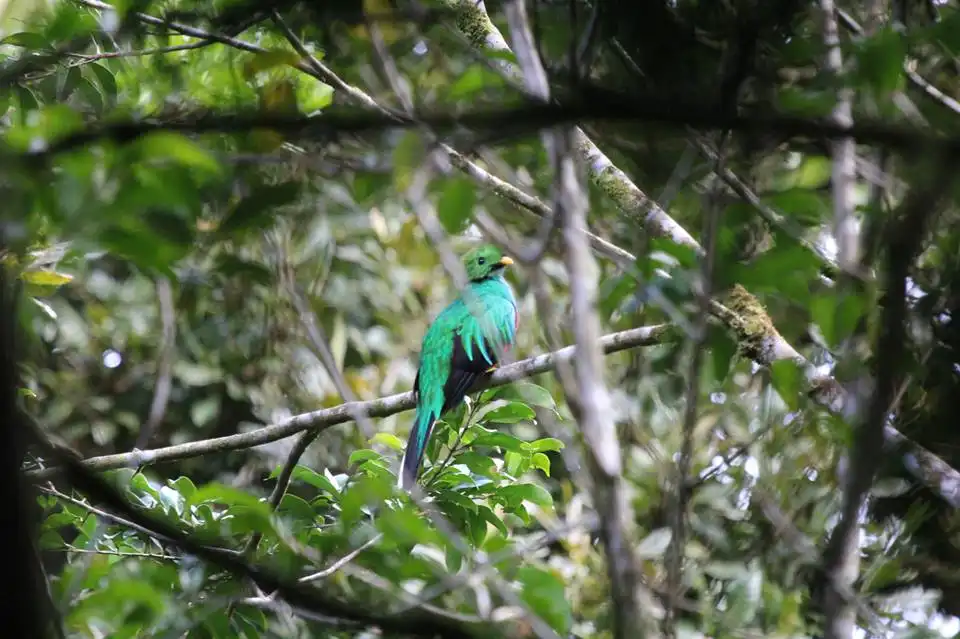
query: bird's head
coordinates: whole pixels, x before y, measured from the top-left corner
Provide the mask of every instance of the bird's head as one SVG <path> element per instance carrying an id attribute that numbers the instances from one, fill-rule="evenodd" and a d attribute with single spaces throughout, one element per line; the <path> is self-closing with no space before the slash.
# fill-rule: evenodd
<path id="1" fill-rule="evenodd" d="M 499 248 L 491 244 L 485 244 L 475 248 L 464 255 L 463 262 L 468 276 L 471 281 L 479 281 L 498 274 L 507 266 L 513 264 L 513 260 L 509 257 L 502 254 Z"/>

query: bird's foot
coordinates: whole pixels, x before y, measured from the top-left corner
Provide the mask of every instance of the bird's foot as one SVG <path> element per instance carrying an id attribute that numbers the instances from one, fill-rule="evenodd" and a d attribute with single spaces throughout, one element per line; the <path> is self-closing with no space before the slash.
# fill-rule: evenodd
<path id="1" fill-rule="evenodd" d="M 498 369 L 498 364 L 495 364 L 491 366 L 484 372 L 488 373 L 491 373 Z"/>

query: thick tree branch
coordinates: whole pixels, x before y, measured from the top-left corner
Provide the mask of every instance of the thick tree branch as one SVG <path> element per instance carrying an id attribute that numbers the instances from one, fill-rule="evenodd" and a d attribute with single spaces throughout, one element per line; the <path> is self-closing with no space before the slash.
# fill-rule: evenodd
<path id="1" fill-rule="evenodd" d="M 215 133 L 228 134 L 245 133 L 252 129 L 263 128 L 306 139 L 329 140 L 382 133 L 388 130 L 426 126 L 439 134 L 468 129 L 500 139 L 508 139 L 534 130 L 580 121 L 646 122 L 708 130 L 728 130 L 755 134 L 770 133 L 794 137 L 810 137 L 830 139 L 848 137 L 915 155 L 939 153 L 951 158 L 960 155 L 960 136 L 946 136 L 925 128 L 896 124 L 864 118 L 848 128 L 831 122 L 761 110 L 744 114 L 729 114 L 711 109 L 700 103 L 665 98 L 661 96 L 628 94 L 602 87 L 582 85 L 578 98 L 559 104 L 526 103 L 513 107 L 458 112 L 421 112 L 416 122 L 332 106 L 322 116 L 298 117 L 248 111 L 228 113 L 210 113 L 191 119 L 156 121 L 114 121 L 93 126 L 51 142 L 46 148 L 22 153 L 8 153 L 2 158 L 7 161 L 47 161 L 58 154 L 103 141 L 129 143 L 151 133 L 161 131 L 201 134 Z M 590 155 L 589 159 L 604 185 L 612 179 L 607 158 Z M 662 231 L 654 235 L 670 237 L 685 245 L 694 247 L 686 231 L 672 235 L 672 225 L 664 222 Z M 647 196 L 628 189 L 631 200 L 620 199 L 618 206 L 631 202 L 639 206 L 648 204 Z M 649 214 L 642 223 L 654 227 L 662 216 Z"/>
<path id="2" fill-rule="evenodd" d="M 755 113 L 743 115 L 728 114 L 705 106 L 683 105 L 652 96 L 634 104 L 635 112 L 643 112 L 656 102 L 657 121 L 687 124 L 696 127 L 702 124 L 685 119 L 695 111 L 710 112 L 711 128 L 745 130 L 758 126 L 761 130 L 776 120 L 774 127 L 784 133 L 841 139 L 861 139 L 909 150 L 941 151 L 945 160 L 960 153 L 960 139 L 939 143 L 943 138 L 912 127 L 912 136 L 921 136 L 926 140 L 919 144 L 916 137 L 911 141 L 894 132 L 897 127 L 865 122 L 856 123 L 818 122 L 819 133 L 800 133 L 812 123 L 796 117 Z M 742 350 L 759 364 L 767 367 L 776 361 L 787 359 L 796 362 L 804 371 L 814 399 L 832 411 L 840 412 L 846 400 L 846 391 L 831 377 L 820 373 L 779 334 L 759 302 L 741 287 L 737 287 L 729 300 L 732 310 L 713 300 L 710 306 L 711 313 L 733 331 Z M 700 245 L 684 229 L 674 232 L 679 226 L 641 191 L 581 132 L 578 149 L 596 183 L 626 214 L 650 207 L 644 226 L 651 234 L 669 237 L 702 253 Z M 960 500 L 960 473 L 917 444 L 911 443 L 911 453 L 918 462 L 908 465 L 915 477 L 950 503 L 955 504 Z M 445 0 L 446 4 L 459 10 L 457 25 L 475 47 L 507 52 L 505 41 L 487 14 L 483 5 L 472 0 Z M 886 426 L 887 439 L 902 442 L 906 439 L 891 426 Z M 596 96 L 584 98 L 583 104 L 605 95 L 612 98 L 613 92 L 595 88 Z M 565 105 L 548 105 L 541 102 L 539 108 L 564 110 Z M 665 108 L 668 101 L 679 111 L 669 114 Z M 557 124 L 556 120 L 541 122 L 542 126 Z M 581 91 L 592 92 L 586 86 Z M 536 109 L 535 104 L 525 108 Z"/>
<path id="3" fill-rule="evenodd" d="M 695 246 L 696 242 L 691 235 L 633 183 L 625 173 L 615 165 L 589 138 L 578 126 L 574 132 L 577 153 L 587 167 L 592 181 L 608 196 L 623 213 L 632 219 L 639 219 L 650 234 L 658 237 L 665 236 L 682 245 Z M 491 20 L 482 1 L 468 0 L 444 0 L 445 5 L 457 11 L 457 26 L 475 48 L 499 52 L 511 52 L 505 39 Z M 507 74 L 517 74 L 516 68 L 504 60 L 501 65 Z"/>
<path id="4" fill-rule="evenodd" d="M 534 103 L 505 111 L 461 114 L 419 115 L 417 124 L 387 110 L 365 93 L 344 82 L 323 66 L 321 73 L 309 59 L 296 67 L 350 95 L 352 99 L 378 112 L 347 115 L 325 113 L 323 119 L 266 117 L 261 114 L 206 118 L 198 121 L 160 124 L 144 122 L 115 123 L 64 138 L 45 151 L 27 157 L 44 157 L 102 139 L 131 140 L 155 130 L 171 129 L 192 132 L 239 132 L 255 126 L 273 127 L 281 131 L 305 134 L 367 133 L 392 128 L 429 125 L 434 128 L 442 126 L 493 127 L 515 131 L 593 117 L 601 118 L 656 121 L 684 126 L 832 138 L 853 137 L 861 141 L 917 153 L 938 150 L 948 158 L 960 154 L 960 137 L 945 137 L 917 127 L 893 126 L 861 119 L 850 128 L 806 118 L 766 113 L 724 114 L 703 105 L 666 100 L 658 96 L 628 96 L 582 85 L 580 102 L 561 105 Z M 742 289 L 732 298 L 733 310 L 713 301 L 710 312 L 731 329 L 746 354 L 765 367 L 781 359 L 791 359 L 805 370 L 813 398 L 834 412 L 842 407 L 846 393 L 831 377 L 821 375 L 776 331 L 760 304 Z M 886 439 L 906 456 L 907 468 L 917 479 L 955 507 L 960 508 L 960 473 L 927 450 L 906 438 L 891 426 L 885 428 Z M 494 192 L 541 216 L 550 211 L 543 202 L 494 176 L 449 148 L 452 162 Z M 633 268 L 635 256 L 596 236 L 589 237 L 595 250 L 626 268 Z M 256 54 L 267 50 L 239 40 L 186 26 L 183 34 L 212 39 Z M 225 449 L 249 447 L 288 436 L 310 426 L 286 424 L 288 431 L 260 442 L 254 433 L 234 436 L 249 442 L 229 439 Z M 462 26 L 476 25 L 480 32 L 468 32 L 471 42 L 483 41 L 488 18 L 474 22 L 467 20 L 471 14 L 461 12 Z M 151 24 L 162 24 L 176 31 L 179 26 L 145 15 L 142 20 Z M 190 457 L 220 450 L 215 442 L 210 449 L 202 445 Z M 83 0 L 84 4 L 105 10 L 112 7 L 95 0 Z M 127 454 L 117 468 L 135 459 L 136 452 Z M 464 10 L 477 7 L 468 1 Z M 182 456 L 178 450 L 171 459 Z M 345 415 L 338 423 L 349 420 Z"/>
<path id="5" fill-rule="evenodd" d="M 860 261 L 860 243 L 859 224 L 854 212 L 853 191 L 856 174 L 856 147 L 854 139 L 845 137 L 833 142 L 832 187 L 834 215 L 834 237 L 837 244 L 837 261 L 841 271 L 852 274 L 859 271 Z M 838 26 L 833 0 L 821 0 L 821 8 L 823 15 L 823 35 L 827 50 L 825 69 L 836 81 L 842 80 L 843 66 Z M 853 123 L 852 111 L 853 89 L 841 84 L 837 94 L 837 101 L 831 115 L 832 121 L 840 126 L 849 128 Z"/>

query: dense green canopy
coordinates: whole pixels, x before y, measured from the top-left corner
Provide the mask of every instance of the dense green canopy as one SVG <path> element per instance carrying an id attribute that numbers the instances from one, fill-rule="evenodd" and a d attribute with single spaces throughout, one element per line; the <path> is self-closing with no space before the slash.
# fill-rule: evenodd
<path id="1" fill-rule="evenodd" d="M 8 580 L 45 579 L 49 589 L 22 587 L 28 605 L 5 604 L 24 624 L 33 610 L 69 637 L 368 637 L 372 636 L 667 637 L 955 636 L 960 625 L 960 433 L 954 422 L 960 386 L 960 215 L 951 171 L 960 148 L 960 14 L 957 3 L 643 0 L 354 2 L 11 0 L 0 8 L 0 261 L 20 300 L 0 356 L 3 470 L 17 522 L 7 552 L 20 561 Z M 516 260 L 507 274 L 521 316 L 515 346 L 489 383 L 437 423 L 426 450 L 421 494 L 406 497 L 395 488 L 424 332 L 465 280 L 458 257 L 483 237 Z"/>

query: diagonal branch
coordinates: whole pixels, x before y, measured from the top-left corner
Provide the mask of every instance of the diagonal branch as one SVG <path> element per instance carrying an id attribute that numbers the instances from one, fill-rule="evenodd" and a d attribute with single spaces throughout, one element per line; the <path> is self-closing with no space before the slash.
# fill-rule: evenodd
<path id="1" fill-rule="evenodd" d="M 840 412 L 847 400 L 847 391 L 830 376 L 822 374 L 779 334 L 760 303 L 742 287 L 736 286 L 728 301 L 729 308 L 714 300 L 710 304 L 710 311 L 734 333 L 742 350 L 761 366 L 769 366 L 779 360 L 792 360 L 803 370 L 813 399 L 832 412 Z M 652 235 L 668 237 L 701 253 L 702 249 L 696 241 L 637 187 L 581 131 L 577 149 L 587 164 L 594 182 L 609 196 L 625 215 L 634 216 L 645 207 L 649 207 L 642 224 Z M 887 443 L 907 446 L 907 467 L 914 477 L 953 506 L 960 508 L 960 473 L 928 450 L 909 440 L 888 424 L 884 429 Z M 457 25 L 475 47 L 509 53 L 505 40 L 487 14 L 482 1 L 470 0 L 444 0 L 447 6 L 458 9 Z M 837 138 L 855 137 L 856 125 L 845 126 L 832 121 L 821 124 Z M 721 115 L 715 118 L 714 126 L 731 130 L 744 128 L 733 124 L 740 116 L 728 118 Z M 622 256 L 609 255 L 623 266 L 631 267 Z M 953 146 L 940 147 L 945 154 L 953 154 Z M 874 138 L 877 142 L 889 143 L 893 140 L 883 135 L 884 139 Z M 676 121 L 663 113 L 662 121 Z M 876 131 L 873 126 L 859 125 Z"/>
<path id="2" fill-rule="evenodd" d="M 851 128 L 789 116 L 754 114 L 747 116 L 716 114 L 690 104 L 667 104 L 654 98 L 619 102 L 608 92 L 600 92 L 597 100 L 568 106 L 536 105 L 512 110 L 512 121 L 532 118 L 542 125 L 593 116 L 645 119 L 685 125 L 752 131 L 777 131 L 795 135 L 837 137 L 848 136 L 905 150 L 938 149 L 949 154 L 960 154 L 960 140 L 931 134 L 913 127 L 894 127 L 860 121 Z M 744 352 L 763 367 L 784 359 L 795 361 L 805 372 L 812 398 L 835 413 L 841 411 L 847 394 L 832 377 L 820 374 L 778 333 L 760 303 L 740 287 L 728 301 L 732 309 L 712 300 L 710 312 L 732 331 Z M 955 508 L 960 508 L 960 473 L 928 450 L 914 443 L 890 425 L 884 427 L 888 445 L 902 454 L 912 475 Z M 413 125 L 402 114 L 392 113 L 363 91 L 343 81 L 305 51 L 298 51 L 305 59 L 295 67 L 345 93 L 353 101 L 388 117 L 387 121 L 337 119 L 336 126 L 343 132 L 365 132 L 392 122 L 399 126 Z M 542 217 L 553 215 L 549 205 L 495 176 L 446 145 L 440 145 L 454 164 L 487 189 Z M 229 124 L 213 121 L 169 128 L 196 131 L 246 130 L 253 124 L 303 132 L 309 130 L 311 120 L 264 120 L 261 116 L 252 121 L 234 115 Z M 250 447 L 289 436 L 311 426 L 283 423 L 288 430 L 260 441 L 258 432 L 211 440 L 181 445 L 185 447 L 200 444 L 189 457 L 222 450 L 216 442 L 226 440 L 224 450 Z M 474 43 L 484 44 L 488 28 L 495 29 L 482 7 L 469 0 L 444 0 L 459 7 L 458 23 Z M 162 128 L 149 123 L 121 125 L 66 138 L 40 156 L 105 137 L 124 139 Z M 139 13 L 138 19 L 195 37 L 210 39 L 250 52 L 264 53 L 267 49 L 230 37 L 166 21 Z M 593 249 L 624 268 L 633 268 L 636 256 L 601 238 L 588 234 Z M 497 120 L 496 114 L 480 114 L 476 117 L 461 114 L 445 117 L 420 117 L 420 123 L 469 125 Z M 103 10 L 113 7 L 97 0 L 73 0 L 81 4 Z M 137 459 L 137 452 L 124 454 L 126 461 L 108 468 L 116 468 Z M 158 450 L 176 450 L 171 459 L 182 457 L 178 446 Z M 336 424 L 350 420 L 345 415 Z M 475 15 L 474 9 L 482 10 L 482 15 Z"/>
<path id="3" fill-rule="evenodd" d="M 574 133 L 577 154 L 587 167 L 591 179 L 614 203 L 628 218 L 640 221 L 650 235 L 670 237 L 674 242 L 700 250 L 694 238 L 630 180 L 628 176 L 611 161 L 589 138 L 580 128 L 576 126 Z M 483 2 L 475 0 L 443 0 L 445 5 L 457 11 L 457 26 L 467 37 L 474 47 L 502 53 L 512 53 L 506 41 L 487 13 Z M 501 65 L 507 74 L 516 74 L 516 70 L 505 59 Z"/>

